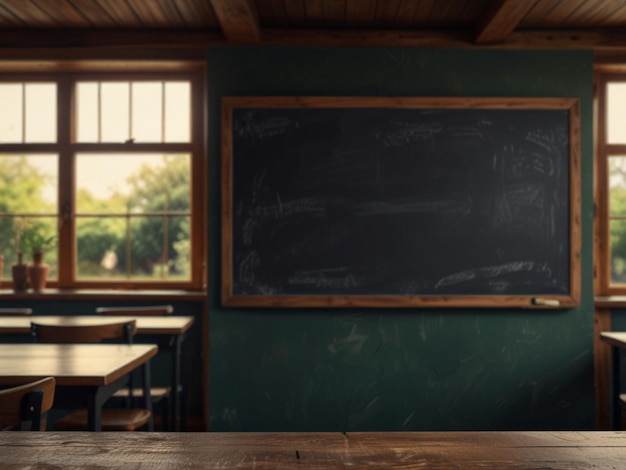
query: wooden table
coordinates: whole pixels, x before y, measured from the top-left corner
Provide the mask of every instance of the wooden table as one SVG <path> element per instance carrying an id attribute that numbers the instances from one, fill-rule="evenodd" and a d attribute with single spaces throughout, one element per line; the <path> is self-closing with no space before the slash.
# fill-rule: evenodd
<path id="1" fill-rule="evenodd" d="M 88 412 L 88 425 L 91 431 L 101 431 L 101 408 L 103 403 L 117 390 L 125 384 L 129 373 L 140 367 L 144 372 L 144 378 L 149 388 L 149 359 L 157 354 L 157 345 L 82 344 L 50 344 L 27 343 L 22 344 L 0 344 L 0 386 L 11 386 L 53 375 L 56 379 L 54 408 L 87 406 Z"/>
<path id="2" fill-rule="evenodd" d="M 610 406 L 611 427 L 616 430 L 621 428 L 621 406 L 620 402 L 621 382 L 621 372 L 620 361 L 621 355 L 620 351 L 626 348 L 626 332 L 604 331 L 599 334 L 601 340 L 611 345 L 611 366 Z"/>
<path id="3" fill-rule="evenodd" d="M 101 324 L 107 322 L 113 323 L 127 320 L 136 319 L 137 335 L 156 335 L 162 337 L 162 341 L 158 341 L 159 351 L 168 349 L 172 351 L 172 365 L 171 388 L 173 394 L 171 420 L 172 430 L 180 430 L 182 383 L 182 351 L 185 335 L 195 321 L 193 316 L 122 316 L 100 315 L 70 315 L 62 316 L 45 315 L 41 316 L 18 316 L 10 317 L 0 316 L 0 334 L 30 334 L 30 321 L 47 324 L 76 325 Z"/>
<path id="4" fill-rule="evenodd" d="M 3 468 L 124 469 L 148 468 L 152 470 L 201 468 L 206 469 L 342 469 L 346 468 L 399 469 L 535 469 L 542 468 L 570 470 L 579 469 L 624 469 L 626 450 L 626 433 L 591 431 L 582 432 L 566 431 L 562 432 L 451 432 L 423 433 L 419 432 L 373 433 L 130 433 L 7 432 L 0 434 L 0 452 Z"/>
<path id="5" fill-rule="evenodd" d="M 4 316 L 0 317 L 0 334 L 30 334 L 30 322 L 53 324 L 80 325 L 99 324 L 108 322 L 113 323 L 134 319 L 136 320 L 137 330 L 137 334 L 170 335 L 182 335 L 190 328 L 194 321 L 194 318 L 190 316 L 135 316 L 89 315 L 32 315 L 28 316 Z"/>

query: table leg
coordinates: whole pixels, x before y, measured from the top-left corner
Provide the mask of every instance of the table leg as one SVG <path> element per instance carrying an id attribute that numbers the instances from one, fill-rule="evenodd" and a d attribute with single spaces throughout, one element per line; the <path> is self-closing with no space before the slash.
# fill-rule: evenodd
<path id="1" fill-rule="evenodd" d="M 180 431 L 181 409 L 181 400 L 180 396 L 182 392 L 181 379 L 182 347 L 184 337 L 184 333 L 176 336 L 174 345 L 173 364 L 172 390 L 173 396 L 173 410 L 170 425 L 173 431 Z"/>
<path id="2" fill-rule="evenodd" d="M 87 425 L 87 429 L 93 431 L 98 432 L 102 430 L 101 425 L 101 420 L 102 406 L 106 398 L 103 397 L 102 388 L 98 387 L 93 394 L 89 394 L 87 405 L 88 418 Z"/>
<path id="3" fill-rule="evenodd" d="M 154 425 L 153 412 L 152 401 L 150 393 L 151 386 L 150 365 L 150 361 L 148 360 L 142 365 L 143 381 L 143 390 L 144 406 L 150 413 L 150 418 L 148 422 L 148 431 L 154 431 Z"/>
<path id="4" fill-rule="evenodd" d="M 611 426 L 613 430 L 619 430 L 621 426 L 621 414 L 620 397 L 621 382 L 620 371 L 620 348 L 611 345 L 612 354 L 611 365 L 611 408 L 610 412 L 611 420 Z"/>

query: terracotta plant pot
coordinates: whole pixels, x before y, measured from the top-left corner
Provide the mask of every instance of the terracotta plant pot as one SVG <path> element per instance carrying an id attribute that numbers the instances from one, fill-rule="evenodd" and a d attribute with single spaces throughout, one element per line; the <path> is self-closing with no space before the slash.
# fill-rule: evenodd
<path id="1" fill-rule="evenodd" d="M 33 264 L 28 267 L 29 278 L 32 289 L 36 292 L 42 292 L 45 288 L 49 271 L 49 265 L 43 263 L 43 252 L 37 252 L 33 254 Z"/>
<path id="2" fill-rule="evenodd" d="M 12 265 L 12 273 L 13 287 L 15 292 L 23 292 L 27 290 L 29 286 L 29 277 L 28 266 L 22 262 L 22 256 L 21 252 L 18 256 L 18 262 Z"/>
<path id="3" fill-rule="evenodd" d="M 28 273 L 30 282 L 32 289 L 36 292 L 42 292 L 45 288 L 49 271 L 49 265 L 42 263 L 39 264 L 33 264 L 28 267 Z"/>

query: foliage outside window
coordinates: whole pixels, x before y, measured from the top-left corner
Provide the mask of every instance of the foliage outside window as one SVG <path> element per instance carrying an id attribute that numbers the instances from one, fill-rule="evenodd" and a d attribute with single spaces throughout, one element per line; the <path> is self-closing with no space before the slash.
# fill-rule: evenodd
<path id="1" fill-rule="evenodd" d="M 0 101 L 3 105 L 0 121 L 0 251 L 9 267 L 21 251 L 26 262 L 37 245 L 45 244 L 45 260 L 51 267 L 48 286 L 55 287 L 202 288 L 204 266 L 205 212 L 203 175 L 205 171 L 201 131 L 202 127 L 201 96 L 201 73 L 166 73 L 116 74 L 61 73 L 57 76 L 0 76 Z M 10 279 L 10 270 L 4 268 L 3 285 Z"/>

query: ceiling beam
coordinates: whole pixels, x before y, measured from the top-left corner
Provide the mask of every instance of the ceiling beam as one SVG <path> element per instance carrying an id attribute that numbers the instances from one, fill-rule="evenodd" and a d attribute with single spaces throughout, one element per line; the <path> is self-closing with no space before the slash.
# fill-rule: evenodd
<path id="1" fill-rule="evenodd" d="M 208 30 L 168 29 L 164 30 L 148 29 L 139 30 L 133 29 L 126 30 L 120 29 L 91 29 L 87 30 L 75 29 L 31 29 L 23 30 L 0 28 L 0 48 L 7 48 L 0 56 L 0 60 L 4 59 L 9 50 L 18 51 L 29 48 L 76 48 L 93 49 L 96 54 L 101 47 L 184 47 L 205 46 L 209 44 L 225 44 L 224 36 L 217 30 Z"/>
<path id="2" fill-rule="evenodd" d="M 258 13 L 250 0 L 209 0 L 212 6 L 218 19 L 223 33 L 229 42 L 234 43 L 256 43 L 260 42 L 260 30 L 258 17 Z"/>
<path id="3" fill-rule="evenodd" d="M 265 28 L 258 44 L 272 46 L 287 45 L 325 47 L 408 47 L 498 49 L 583 49 L 618 53 L 626 51 L 626 30 L 620 29 L 608 30 L 568 30 L 514 31 L 504 43 L 479 45 L 475 43 L 472 31 L 459 29 L 450 31 L 430 30 L 301 30 Z M 228 44 L 219 30 L 197 29 L 104 30 L 12 29 L 0 29 L 0 59 L 17 58 L 27 49 L 48 49 L 81 48 L 96 55 L 101 48 L 112 47 L 120 49 L 127 47 L 137 48 L 202 47 Z"/>
<path id="4" fill-rule="evenodd" d="M 605 30 L 598 29 L 570 30 L 515 31 L 502 43 L 480 45 L 476 44 L 472 32 L 467 30 L 368 30 L 364 31 L 352 30 L 286 30 L 265 28 L 263 32 L 261 45 L 281 45 L 329 47 L 419 47 L 442 48 L 450 47 L 459 48 L 490 49 L 566 49 L 621 50 L 626 51 L 626 29 Z"/>
<path id="5" fill-rule="evenodd" d="M 532 8 L 535 2 L 528 0 L 494 0 L 481 18 L 477 21 L 475 42 L 478 44 L 493 44 L 505 42 L 525 16 Z"/>

